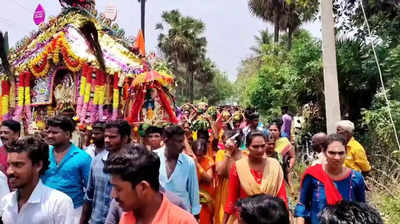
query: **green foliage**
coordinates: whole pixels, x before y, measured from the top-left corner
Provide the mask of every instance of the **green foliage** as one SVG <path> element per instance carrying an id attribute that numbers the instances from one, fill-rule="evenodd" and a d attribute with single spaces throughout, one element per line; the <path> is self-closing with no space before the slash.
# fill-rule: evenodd
<path id="1" fill-rule="evenodd" d="M 273 37 L 271 35 L 268 31 L 267 29 L 265 30 L 259 31 L 259 35 L 255 35 L 254 37 L 256 42 L 256 46 L 251 47 L 250 50 L 251 50 L 257 55 L 255 56 L 259 56 L 262 54 L 261 50 L 261 46 L 264 44 L 271 44 L 272 42 Z"/>
<path id="2" fill-rule="evenodd" d="M 370 200 L 372 204 L 374 204 L 380 213 L 384 221 L 384 223 L 392 224 L 393 223 L 400 223 L 400 195 L 399 193 L 395 193 L 395 195 L 392 195 L 378 190 L 376 191 L 372 191 L 371 193 Z M 399 186 L 395 184 L 392 188 L 393 192 L 400 192 Z"/>
<path id="3" fill-rule="evenodd" d="M 234 93 L 234 89 L 233 85 L 229 80 L 227 76 L 219 71 L 215 71 L 215 75 L 212 81 L 213 82 L 208 83 L 205 85 L 199 82 L 196 86 L 196 99 L 203 98 L 201 97 L 207 98 L 207 101 L 209 105 L 217 105 L 222 103 L 225 101 L 230 99 Z"/>
<path id="4" fill-rule="evenodd" d="M 273 44 L 271 45 L 264 45 L 262 49 L 264 53 L 263 57 L 263 61 L 268 62 L 263 64 L 260 69 L 258 75 L 258 79 L 255 84 L 255 88 L 250 91 L 250 101 L 252 105 L 257 105 L 257 107 L 262 113 L 275 116 L 278 107 L 279 109 L 282 104 L 289 105 L 293 105 L 294 99 L 291 97 L 292 93 L 290 90 L 292 83 L 291 77 L 293 77 L 293 69 L 289 66 L 289 62 L 287 59 L 288 55 L 286 51 L 278 50 L 279 46 Z M 278 54 L 274 53 L 278 52 Z"/>
<path id="5" fill-rule="evenodd" d="M 375 154 L 381 154 L 386 155 L 398 150 L 398 147 L 396 142 L 393 127 L 389 115 L 389 108 L 386 104 L 382 90 L 376 94 L 374 100 L 370 109 L 362 111 L 363 119 L 363 124 L 368 127 L 368 133 L 366 134 L 369 138 L 369 150 Z M 397 134 L 400 135 L 400 101 L 392 100 L 390 103 L 390 108 L 392 115 L 393 120 L 396 126 Z M 375 136 L 372 139 L 371 136 Z"/>
<path id="6" fill-rule="evenodd" d="M 250 58 L 242 62 L 242 66 L 239 70 L 239 75 L 236 84 L 241 94 L 238 98 L 241 104 L 247 106 L 256 106 L 264 116 L 268 116 L 269 119 L 279 116 L 281 105 L 288 105 L 294 112 L 304 104 L 311 102 L 323 102 L 323 89 L 322 68 L 320 43 L 312 38 L 306 31 L 300 31 L 294 35 L 293 48 L 289 52 L 284 45 L 268 44 L 263 44 L 260 50 L 262 56 Z"/>
<path id="7" fill-rule="evenodd" d="M 321 43 L 311 37 L 309 33 L 305 32 L 299 32 L 295 38 L 293 47 L 290 53 L 290 65 L 294 68 L 296 75 L 293 79 L 293 89 L 295 89 L 295 96 L 299 106 L 312 102 L 317 103 L 322 108 L 324 108 L 324 86 L 323 73 L 322 58 Z"/>
<path id="8" fill-rule="evenodd" d="M 394 198 L 388 195 L 387 196 L 383 198 L 383 200 L 378 201 L 379 210 L 382 212 L 383 217 L 386 221 L 386 223 L 400 223 L 400 201 L 398 198 Z"/>
<path id="9" fill-rule="evenodd" d="M 400 2 L 391 0 L 362 0 L 369 25 L 373 34 L 374 35 L 385 42 L 389 48 L 396 46 L 400 43 L 400 38 L 398 31 L 400 28 Z M 364 41 L 368 35 L 364 17 L 362 11 L 361 6 L 359 1 L 351 0 L 334 0 L 334 8 L 336 19 L 339 25 L 339 30 L 344 33 L 353 32 L 356 38 Z"/>
<path id="10" fill-rule="evenodd" d="M 379 79 L 378 72 L 372 51 L 369 46 L 365 46 L 362 42 L 356 39 L 345 39 L 337 42 L 337 58 L 338 76 L 340 96 L 342 114 L 348 114 L 349 119 L 355 121 L 361 119 L 360 108 L 369 108 L 371 104 L 373 97 L 377 90 Z M 354 96 L 358 96 L 358 100 L 354 102 Z"/>

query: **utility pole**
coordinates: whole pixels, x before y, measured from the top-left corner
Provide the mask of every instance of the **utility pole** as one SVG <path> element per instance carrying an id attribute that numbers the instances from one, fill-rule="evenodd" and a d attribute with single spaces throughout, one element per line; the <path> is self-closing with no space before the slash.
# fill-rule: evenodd
<path id="1" fill-rule="evenodd" d="M 145 10 L 146 0 L 139 0 L 141 4 L 141 29 L 143 34 L 143 38 L 145 41 Z"/>
<path id="2" fill-rule="evenodd" d="M 323 64 L 324 72 L 324 86 L 326 113 L 327 134 L 336 132 L 335 123 L 341 119 L 340 108 L 338 85 L 337 71 L 336 54 L 336 40 L 335 35 L 334 24 L 333 9 L 332 0 L 321 0 L 322 31 Z"/>

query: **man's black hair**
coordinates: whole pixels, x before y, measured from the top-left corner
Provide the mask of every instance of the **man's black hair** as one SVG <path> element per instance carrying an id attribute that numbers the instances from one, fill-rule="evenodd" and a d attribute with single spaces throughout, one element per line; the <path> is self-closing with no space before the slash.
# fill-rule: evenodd
<path id="1" fill-rule="evenodd" d="M 121 137 L 125 136 L 130 137 L 131 133 L 131 127 L 129 123 L 125 120 L 120 119 L 116 120 L 108 121 L 105 126 L 105 129 L 109 129 L 114 128 L 118 129 L 118 132 Z"/>
<path id="2" fill-rule="evenodd" d="M 164 135 L 167 139 L 170 138 L 171 138 L 176 135 L 180 136 L 184 135 L 185 132 L 184 131 L 180 126 L 172 125 L 170 126 L 166 126 L 168 127 L 164 128 Z"/>
<path id="3" fill-rule="evenodd" d="M 151 134 L 155 133 L 159 133 L 161 136 L 163 133 L 163 128 L 155 126 L 149 126 L 145 131 L 145 137 L 149 136 Z"/>
<path id="4" fill-rule="evenodd" d="M 76 124 L 70 117 L 59 115 L 58 115 L 51 118 L 47 121 L 47 127 L 57 127 L 61 129 L 66 132 L 70 132 L 72 134 L 73 131 L 75 130 Z"/>
<path id="5" fill-rule="evenodd" d="M 287 106 L 283 106 L 282 105 L 281 110 L 283 113 L 288 113 L 289 107 Z"/>
<path id="6" fill-rule="evenodd" d="M 237 202 L 237 206 L 240 212 L 240 216 L 246 224 L 289 224 L 289 213 L 284 202 L 278 198 L 263 194 L 255 195 L 242 199 Z"/>
<path id="7" fill-rule="evenodd" d="M 259 119 L 259 113 L 257 112 L 255 108 L 247 108 L 245 111 L 244 115 L 247 120 L 254 120 Z"/>
<path id="8" fill-rule="evenodd" d="M 94 123 L 92 127 L 94 129 L 99 129 L 104 132 L 105 128 L 105 122 L 101 121 L 98 121 L 94 122 Z"/>
<path id="9" fill-rule="evenodd" d="M 383 221 L 378 211 L 365 203 L 353 202 L 343 200 L 339 203 L 335 205 L 328 206 L 321 212 L 319 216 L 321 224 L 383 224 Z"/>
<path id="10" fill-rule="evenodd" d="M 201 129 L 197 131 L 197 138 L 201 138 L 206 140 L 207 142 L 209 139 L 209 134 L 208 130 Z"/>
<path id="11" fill-rule="evenodd" d="M 8 153 L 18 153 L 25 152 L 27 153 L 29 158 L 32 162 L 32 164 L 37 164 L 42 161 L 42 166 L 43 166 L 39 173 L 41 175 L 45 173 L 49 166 L 49 146 L 43 141 L 39 139 L 32 136 L 28 136 L 20 139 L 13 143 L 11 147 L 6 149 Z"/>
<path id="12" fill-rule="evenodd" d="M 20 123 L 14 120 L 10 119 L 11 120 L 6 120 L 2 121 L 1 126 L 4 126 L 8 128 L 14 132 L 15 133 L 16 133 L 20 134 L 21 128 L 21 127 Z"/>
<path id="13" fill-rule="evenodd" d="M 122 180 L 130 182 L 133 188 L 142 181 L 145 181 L 149 183 L 153 190 L 159 191 L 160 186 L 159 181 L 159 177 L 160 159 L 156 154 L 149 150 L 147 150 L 145 146 L 141 144 L 130 144 L 125 147 L 119 152 L 111 155 L 105 162 L 104 172 L 108 173 L 112 175 L 118 175 Z"/>

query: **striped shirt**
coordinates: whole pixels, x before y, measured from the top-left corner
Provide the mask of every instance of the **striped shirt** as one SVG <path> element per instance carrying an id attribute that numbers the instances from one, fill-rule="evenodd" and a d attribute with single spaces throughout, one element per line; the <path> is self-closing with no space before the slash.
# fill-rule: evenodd
<path id="1" fill-rule="evenodd" d="M 112 186 L 110 180 L 110 175 L 103 172 L 104 164 L 108 157 L 109 151 L 104 150 L 95 157 L 91 165 L 88 184 L 85 196 L 85 201 L 92 205 L 92 209 L 91 220 L 91 224 L 104 224 L 107 216 L 109 207 L 112 199 L 111 194 Z"/>

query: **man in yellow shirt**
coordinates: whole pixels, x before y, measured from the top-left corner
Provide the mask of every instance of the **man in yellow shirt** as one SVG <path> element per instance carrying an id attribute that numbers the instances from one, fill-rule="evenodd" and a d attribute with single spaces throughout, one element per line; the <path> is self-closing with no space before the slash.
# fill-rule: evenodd
<path id="1" fill-rule="evenodd" d="M 365 149 L 363 147 L 359 142 L 354 139 L 353 135 L 354 129 L 354 125 L 351 121 L 347 120 L 343 120 L 336 123 L 336 130 L 337 134 L 340 134 L 344 136 L 347 142 L 346 150 L 345 166 L 354 170 L 362 172 L 365 175 L 372 169 L 366 155 Z"/>

